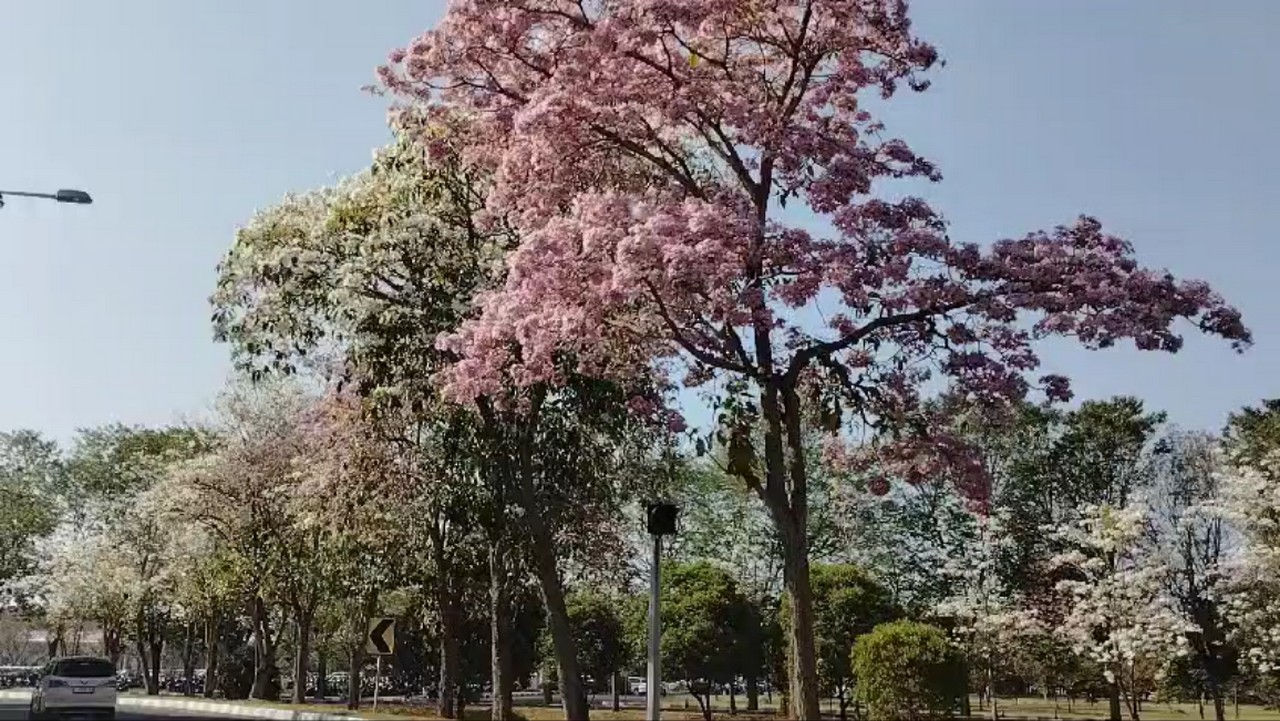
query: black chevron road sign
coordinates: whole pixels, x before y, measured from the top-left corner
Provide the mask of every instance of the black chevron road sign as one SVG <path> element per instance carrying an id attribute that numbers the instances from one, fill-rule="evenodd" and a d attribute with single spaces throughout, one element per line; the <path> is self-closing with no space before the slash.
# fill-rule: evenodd
<path id="1" fill-rule="evenodd" d="M 366 653 L 380 656 L 394 654 L 395 644 L 395 618 L 376 618 L 369 621 L 366 648 Z"/>

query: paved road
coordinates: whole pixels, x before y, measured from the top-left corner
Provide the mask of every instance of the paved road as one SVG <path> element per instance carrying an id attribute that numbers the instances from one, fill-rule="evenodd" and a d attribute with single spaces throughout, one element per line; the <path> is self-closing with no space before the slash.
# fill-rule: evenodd
<path id="1" fill-rule="evenodd" d="M 232 717 L 223 715 L 215 716 L 207 715 L 203 716 L 187 714 L 166 710 L 156 710 L 149 713 L 143 713 L 136 711 L 122 712 L 117 715 L 117 721 L 152 721 L 163 718 L 178 718 L 194 720 L 205 719 L 226 721 Z M 2 701 L 0 705 L 0 721 L 24 721 L 27 717 L 28 704 L 24 702 Z"/>

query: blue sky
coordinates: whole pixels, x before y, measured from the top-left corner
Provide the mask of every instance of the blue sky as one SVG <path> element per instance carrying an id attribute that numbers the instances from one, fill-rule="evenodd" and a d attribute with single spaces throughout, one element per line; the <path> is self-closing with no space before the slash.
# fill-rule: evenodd
<path id="1" fill-rule="evenodd" d="M 87 208 L 12 198 L 0 212 L 0 428 L 31 427 L 65 439 L 78 427 L 108 422 L 162 423 L 205 408 L 228 371 L 227 352 L 211 341 L 207 301 L 218 261 L 238 224 L 288 191 L 316 187 L 361 167 L 386 136 L 383 102 L 360 92 L 385 54 L 437 20 L 444 0 L 267 0 L 263 2 L 18 0 L 5 4 L 0 35 L 0 190 L 84 188 L 98 201 Z M 885 116 L 892 130 L 938 161 L 947 179 L 927 193 L 950 218 L 957 239 L 986 241 L 1064 222 L 1085 211 L 1134 241 L 1144 262 L 1210 281 L 1241 308 L 1259 340 L 1252 352 L 1236 357 L 1224 343 L 1192 337 L 1176 357 L 1123 350 L 1091 354 L 1057 342 L 1045 348 L 1047 369 L 1071 374 L 1082 397 L 1136 393 L 1187 427 L 1217 428 L 1233 408 L 1280 393 L 1280 314 L 1273 299 L 1280 254 L 1270 223 L 1280 187 L 1280 146 L 1269 133 L 1280 110 L 1280 60 L 1267 46 L 1270 28 L 1280 27 L 1280 2 L 1251 0 L 1209 4 L 1180 0 L 1055 0 L 916 0 L 917 27 L 949 61 L 928 93 L 897 101 Z"/>

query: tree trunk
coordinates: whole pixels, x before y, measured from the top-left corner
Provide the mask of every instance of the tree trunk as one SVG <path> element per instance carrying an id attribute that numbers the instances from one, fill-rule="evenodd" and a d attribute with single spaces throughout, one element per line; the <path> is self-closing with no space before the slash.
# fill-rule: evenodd
<path id="1" fill-rule="evenodd" d="M 189 620 L 185 625 L 183 648 L 182 654 L 183 664 L 183 695 L 189 697 L 194 695 L 194 661 L 196 638 L 196 624 L 194 620 Z"/>
<path id="2" fill-rule="evenodd" d="M 1128 701 L 1131 719 L 1131 721 L 1140 721 L 1141 701 L 1137 686 L 1137 680 L 1136 667 L 1130 663 L 1128 678 L 1128 682 L 1125 696 Z"/>
<path id="3" fill-rule="evenodd" d="M 792 719 L 821 719 L 814 641 L 813 603 L 809 574 L 807 540 L 793 524 L 783 533 L 784 586 L 790 600 L 789 637 L 789 695 Z"/>
<path id="4" fill-rule="evenodd" d="M 119 629 L 113 628 L 104 628 L 103 633 L 105 653 L 112 664 L 118 666 L 123 649 L 123 647 Z M 55 651 L 52 655 L 56 655 L 56 648 Z M 56 646 L 57 639 L 54 642 Z"/>
<path id="5" fill-rule="evenodd" d="M 317 679 L 315 699 L 320 702 L 324 702 L 327 697 L 327 657 L 322 649 L 317 654 Z"/>
<path id="6" fill-rule="evenodd" d="M 540 519 L 536 521 L 530 519 L 530 525 L 543 526 L 540 530 L 533 531 L 532 552 L 540 589 L 548 615 L 548 622 L 558 666 L 559 689 L 566 718 L 576 721 L 588 721 L 589 711 L 576 657 L 577 651 L 569 621 L 563 588 L 558 575 L 553 549 L 539 537 L 549 537 Z"/>
<path id="7" fill-rule="evenodd" d="M 700 694 L 693 694 L 699 705 L 704 721 L 712 721 L 712 717 L 710 703 L 710 693 L 709 689 L 705 696 Z"/>
<path id="8" fill-rule="evenodd" d="M 256 595 L 252 601 L 252 616 L 254 632 L 254 678 L 250 697 L 257 700 L 277 700 L 277 690 L 273 688 L 273 675 L 276 659 L 276 641 L 272 634 L 268 609 L 264 600 Z"/>
<path id="9" fill-rule="evenodd" d="M 509 559 L 507 553 L 506 534 L 502 526 L 505 507 L 503 490 L 499 485 L 495 489 L 494 518 L 489 533 L 489 552 L 488 556 L 491 646 L 491 678 L 492 694 L 491 717 L 494 721 L 508 721 L 514 718 L 513 705 L 513 685 L 510 650 L 511 642 L 511 609 L 509 589 Z"/>
<path id="10" fill-rule="evenodd" d="M 795 389 L 771 380 L 761 390 L 760 403 L 765 422 L 765 454 L 766 477 L 762 484 L 758 478 L 748 480 L 769 510 L 782 545 L 784 588 L 790 599 L 787 679 L 789 684 L 787 698 L 792 719 L 821 719 L 820 693 L 817 675 L 813 603 L 809 571 L 809 558 L 807 478 L 800 401 Z"/>
<path id="11" fill-rule="evenodd" d="M 612 711 L 616 713 L 620 711 L 621 707 L 620 700 L 620 681 L 619 674 L 615 672 L 611 677 L 611 703 Z"/>
<path id="12" fill-rule="evenodd" d="M 144 692 L 149 696 L 158 694 L 158 689 L 153 691 L 151 681 L 147 657 L 145 640 L 139 635 L 135 640 L 135 652 L 138 658 L 143 685 Z"/>
<path id="13" fill-rule="evenodd" d="M 63 629 L 60 627 L 50 631 L 46 637 L 47 650 L 49 658 L 55 658 L 60 655 L 59 650 L 62 641 Z M 119 652 L 117 647 L 115 658 L 112 663 L 117 663 L 119 659 Z M 104 630 L 104 644 L 107 636 Z"/>
<path id="14" fill-rule="evenodd" d="M 440 672 L 438 695 L 438 714 L 441 718 L 450 719 L 456 718 L 458 703 L 458 682 L 460 675 L 461 651 L 460 645 L 461 623 L 460 614 L 452 597 L 448 593 L 437 590 L 441 625 Z"/>
<path id="15" fill-rule="evenodd" d="M 759 710 L 759 679 L 757 675 L 753 674 L 746 677 L 746 697 L 747 703 L 746 710 L 753 712 Z"/>
<path id="16" fill-rule="evenodd" d="M 148 681 L 148 686 L 155 689 L 155 694 L 151 695 L 158 695 L 160 690 L 160 674 L 162 662 L 162 653 L 164 644 L 164 640 L 162 635 L 156 632 L 150 644 L 150 677 Z"/>
<path id="17" fill-rule="evenodd" d="M 144 611 L 139 611 L 135 618 L 135 648 L 139 661 L 145 688 L 145 693 L 149 696 L 159 695 L 159 686 L 158 671 L 153 674 L 152 669 L 153 665 L 158 667 L 159 663 L 158 657 L 153 663 L 149 651 L 154 644 Z"/>
<path id="18" fill-rule="evenodd" d="M 519 445 L 519 470 L 516 474 L 516 486 L 530 537 L 529 542 L 534 568 L 548 617 L 548 625 L 559 670 L 559 689 L 566 718 L 575 721 L 588 721 L 590 713 L 578 664 L 576 643 L 573 637 L 565 600 L 565 595 L 559 574 L 553 537 L 544 520 L 533 482 L 532 445 L 532 429 L 536 424 L 536 408 L 523 431 Z"/>
<path id="19" fill-rule="evenodd" d="M 1214 716 L 1216 721 L 1225 721 L 1226 716 L 1225 709 L 1225 700 L 1220 688 L 1216 688 L 1213 696 Z"/>
<path id="20" fill-rule="evenodd" d="M 295 615 L 295 628 L 296 634 L 293 673 L 294 686 L 292 696 L 292 703 L 301 704 L 306 702 L 307 678 L 310 667 L 310 659 L 313 621 L 314 611 L 309 608 L 298 609 Z"/>
<path id="21" fill-rule="evenodd" d="M 349 650 L 349 664 L 347 698 L 346 706 L 348 710 L 356 711 L 360 708 L 362 688 L 362 672 L 364 660 L 363 645 L 359 643 L 352 645 Z"/>
<path id="22" fill-rule="evenodd" d="M 491 660 L 492 708 L 492 721 L 508 721 L 514 717 L 513 710 L 512 678 L 510 650 L 510 627 L 511 619 L 506 565 L 502 540 L 491 543 L 489 558 L 490 584 Z"/>
<path id="23" fill-rule="evenodd" d="M 987 667 L 987 677 L 986 694 L 989 700 L 991 717 L 992 721 L 998 721 L 999 717 L 998 712 L 998 705 L 995 688 L 994 669 L 994 664 L 993 659 L 988 658 Z"/>
<path id="24" fill-rule="evenodd" d="M 1140 721 L 1140 715 L 1139 702 L 1135 694 L 1131 693 L 1127 695 L 1131 721 Z"/>
<path id="25" fill-rule="evenodd" d="M 1120 686 L 1118 680 L 1108 683 L 1109 721 L 1123 721 L 1122 714 Z"/>
<path id="26" fill-rule="evenodd" d="M 349 710 L 359 710 L 363 688 L 363 670 L 365 661 L 364 646 L 364 636 L 367 629 L 368 619 L 372 617 L 376 610 L 378 599 L 376 592 L 367 595 L 363 600 L 362 606 L 353 614 L 353 638 L 357 639 L 350 649 L 349 684 L 347 706 Z"/>
<path id="27" fill-rule="evenodd" d="M 203 696 L 207 698 L 213 698 L 217 683 L 217 677 L 219 658 L 220 638 L 217 613 L 213 612 L 205 620 L 205 682 Z"/>

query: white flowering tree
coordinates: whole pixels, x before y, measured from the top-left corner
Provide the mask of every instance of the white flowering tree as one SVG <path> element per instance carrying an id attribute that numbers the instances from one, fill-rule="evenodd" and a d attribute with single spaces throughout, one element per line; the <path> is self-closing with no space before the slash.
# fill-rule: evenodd
<path id="1" fill-rule="evenodd" d="M 49 654 L 56 654 L 66 632 L 90 624 L 97 626 L 101 634 L 103 653 L 116 663 L 123 652 L 125 632 L 131 619 L 133 590 L 132 573 L 123 556 L 116 551 L 106 533 L 97 529 L 88 529 L 72 524 L 64 524 L 36 544 L 35 570 L 20 582 L 25 593 L 42 609 L 49 638 Z"/>
<path id="2" fill-rule="evenodd" d="M 1068 550 L 1052 558 L 1053 567 L 1070 570 L 1071 577 L 1059 581 L 1057 588 L 1068 596 L 1068 606 L 1060 630 L 1077 654 L 1099 665 L 1111 689 L 1110 714 L 1113 721 L 1119 721 L 1121 698 L 1126 702 L 1131 720 L 1139 721 L 1141 687 L 1154 678 L 1159 678 L 1173 659 L 1187 652 L 1186 634 L 1194 628 L 1162 589 L 1166 570 L 1149 534 L 1150 512 L 1142 501 L 1136 500 L 1125 506 L 1089 505 L 1081 508 L 1078 520 L 1056 531 L 1055 536 Z"/>
<path id="3" fill-rule="evenodd" d="M 1152 500 L 1153 520 L 1161 553 L 1169 564 L 1164 587 L 1197 629 L 1188 635 L 1190 652 L 1180 665 L 1172 687 L 1211 700 L 1216 721 L 1226 721 L 1226 693 L 1238 670 L 1231 620 L 1226 605 L 1231 593 L 1223 574 L 1235 550 L 1235 534 L 1219 505 L 1221 484 L 1225 477 L 1219 439 L 1206 433 L 1178 431 L 1163 438 L 1152 461 L 1153 483 L 1148 497 Z"/>
<path id="4" fill-rule="evenodd" d="M 1007 530 L 1008 509 L 998 509 L 988 515 L 972 514 L 972 530 L 962 539 L 959 551 L 944 563 L 941 574 L 950 593 L 934 610 L 937 615 L 950 621 L 952 637 L 970 661 L 978 666 L 985 677 L 986 696 L 990 701 L 989 709 L 992 719 L 998 718 L 995 683 L 1000 674 L 1012 667 L 1021 650 L 1044 632 L 1035 610 L 1025 606 L 1019 592 L 1003 580 L 998 567 L 1004 554 L 1013 550 L 1014 540 Z"/>
<path id="5" fill-rule="evenodd" d="M 1213 508 L 1227 520 L 1238 537 L 1237 553 L 1225 564 L 1220 591 L 1229 618 L 1237 629 L 1237 640 L 1244 658 L 1261 674 L 1270 674 L 1280 670 L 1280 455 L 1273 454 L 1257 459 L 1239 462 L 1223 471 L 1219 479 L 1219 492 Z"/>

